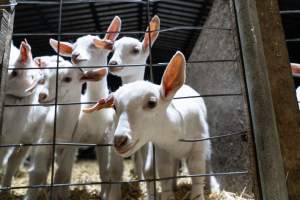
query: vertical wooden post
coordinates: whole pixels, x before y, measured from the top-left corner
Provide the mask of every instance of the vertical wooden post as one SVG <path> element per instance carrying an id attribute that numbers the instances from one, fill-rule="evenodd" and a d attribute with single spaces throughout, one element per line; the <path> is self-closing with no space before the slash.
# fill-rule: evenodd
<path id="1" fill-rule="evenodd" d="M 237 14 L 241 40 L 246 78 L 248 89 L 253 128 L 257 152 L 261 189 L 263 199 L 272 200 L 284 200 L 288 199 L 293 200 L 299 199 L 300 191 L 300 153 L 299 114 L 290 68 L 288 60 L 288 55 L 279 12 L 277 0 L 235 0 Z"/>
<path id="2" fill-rule="evenodd" d="M 300 128 L 300 120 L 298 106 L 295 95 L 294 87 L 294 83 L 292 79 L 286 44 L 277 0 L 256 0 L 256 5 L 262 34 L 262 38 L 270 85 L 271 87 L 271 92 L 276 119 L 277 127 L 280 139 L 281 149 L 286 175 L 289 197 L 290 200 L 300 200 Z"/>
<path id="3" fill-rule="evenodd" d="M 4 92 L 7 69 L 9 67 L 10 45 L 13 31 L 14 15 L 14 6 L 9 6 L 10 4 L 12 5 L 16 3 L 15 0 L 0 0 L 0 130 L 2 130 L 3 113 L 4 107 L 3 108 L 5 96 Z"/>

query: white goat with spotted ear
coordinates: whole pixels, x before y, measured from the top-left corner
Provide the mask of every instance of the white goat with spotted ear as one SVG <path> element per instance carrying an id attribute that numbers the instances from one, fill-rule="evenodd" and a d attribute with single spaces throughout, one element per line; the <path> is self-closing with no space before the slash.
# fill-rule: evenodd
<path id="1" fill-rule="evenodd" d="M 79 102 L 81 97 L 81 87 L 84 82 L 88 81 L 92 81 L 96 82 L 101 80 L 107 76 L 107 69 L 103 68 L 95 70 L 86 71 L 84 72 L 77 68 L 75 70 L 70 62 L 68 66 L 64 66 L 65 68 L 60 68 L 57 77 L 56 70 L 47 70 L 47 79 L 45 80 L 44 87 L 40 90 L 38 101 L 42 104 L 55 103 L 55 98 L 57 99 L 57 103 L 64 103 Z M 56 120 L 56 142 L 68 142 L 72 141 L 72 137 L 77 123 L 81 107 L 80 105 L 58 105 L 57 110 L 56 119 L 54 118 L 55 114 L 55 106 L 50 108 L 46 118 L 42 134 L 39 140 L 39 143 L 51 143 L 53 139 L 54 120 Z M 30 171 L 30 177 L 29 181 L 30 185 L 35 185 L 46 184 L 48 172 L 51 164 L 52 152 L 52 146 L 40 146 L 35 149 L 33 156 L 33 165 Z M 61 169 L 66 165 L 74 162 L 74 157 L 64 157 L 72 147 L 64 146 L 56 146 L 56 153 L 57 157 L 56 159 L 58 168 Z M 59 187 L 54 189 L 54 199 L 67 199 L 69 195 L 69 188 Z M 58 184 L 63 183 L 70 183 L 68 182 L 64 182 L 64 176 L 69 176 L 70 171 L 56 171 L 54 183 Z M 25 199 L 33 200 L 38 199 L 39 192 L 35 189 L 29 189 Z"/>
<path id="2" fill-rule="evenodd" d="M 156 14 L 151 20 L 142 41 L 129 37 L 124 37 L 116 41 L 114 45 L 114 52 L 112 57 L 109 62 L 109 69 L 111 74 L 121 77 L 122 81 L 122 84 L 126 84 L 132 82 L 144 79 L 145 67 L 146 62 L 149 55 L 151 46 L 152 46 L 158 37 L 159 33 L 160 25 L 160 19 Z M 135 163 L 135 167 L 138 174 L 139 179 L 145 178 L 149 179 L 153 178 L 152 160 L 153 148 L 151 143 L 148 143 L 139 151 L 134 155 Z M 153 196 L 154 190 L 152 182 L 147 182 L 147 192 L 148 196 Z M 123 65 L 141 65 L 139 66 L 133 66 L 123 67 Z"/>
<path id="3" fill-rule="evenodd" d="M 26 40 L 20 44 L 20 50 L 16 48 L 12 43 L 11 47 L 11 51 L 9 64 L 12 69 L 8 71 L 5 88 L 5 104 L 30 104 L 33 99 L 33 93 L 38 81 L 38 73 L 33 73 L 36 71 L 30 70 L 23 70 L 19 68 L 25 68 L 36 67 L 32 57 L 31 48 Z M 27 120 L 27 116 L 30 111 L 30 107 L 8 107 L 4 109 L 4 115 L 3 128 L 0 141 L 1 144 L 13 144 L 19 141 L 19 139 L 21 136 L 20 130 L 23 130 L 26 124 Z M 2 164 L 4 158 L 7 152 L 7 148 L 0 148 L 0 160 Z M 19 122 L 16 124 L 12 125 L 11 122 Z M 32 91 L 27 89 L 32 88 Z"/>
<path id="4" fill-rule="evenodd" d="M 200 94 L 188 86 L 184 85 L 186 73 L 186 63 L 184 55 L 178 51 L 171 60 L 167 67 L 162 79 L 161 85 L 156 85 L 152 83 L 144 81 L 139 81 L 127 84 L 120 88 L 108 98 L 100 100 L 95 106 L 84 110 L 86 112 L 92 112 L 107 107 L 114 107 L 116 111 L 116 127 L 114 135 L 114 147 L 117 153 L 124 157 L 130 156 L 142 147 L 142 146 L 151 140 L 157 148 L 157 167 L 159 178 L 176 176 L 177 168 L 176 164 L 179 159 L 187 159 L 187 166 L 190 174 L 205 174 L 206 159 L 210 158 L 210 140 L 205 140 L 200 142 L 190 143 L 180 142 L 180 139 L 188 138 L 201 139 L 210 137 L 206 118 L 207 113 L 205 104 L 203 98 L 188 98 L 173 100 L 173 97 L 180 97 L 197 96 Z M 192 178 L 192 189 L 190 199 L 195 199 L 204 200 L 204 177 L 198 177 L 196 176 Z M 161 200 L 175 199 L 173 188 L 173 182 L 169 180 L 165 180 L 161 182 L 162 191 Z"/>
<path id="5" fill-rule="evenodd" d="M 113 48 L 113 44 L 118 36 L 121 29 L 121 20 L 117 15 L 111 23 L 107 30 L 107 33 L 103 39 L 101 39 L 97 36 L 93 36 L 89 35 L 78 38 L 74 44 L 66 42 L 60 42 L 60 46 L 59 55 L 71 57 L 73 65 L 80 67 L 91 66 L 98 67 L 107 65 L 107 56 Z M 109 137 L 112 137 L 110 130 L 113 123 L 113 117 L 114 113 L 112 109 L 111 110 L 107 109 L 92 115 L 88 115 L 82 112 L 80 114 L 78 124 L 72 139 L 73 142 L 90 143 L 95 143 L 99 144 L 110 143 Z M 96 153 L 100 168 L 100 176 L 102 181 L 118 181 L 122 178 L 123 164 L 122 158 L 109 149 L 111 147 L 96 147 Z M 86 93 L 81 98 L 81 102 L 91 102 L 108 95 L 109 91 L 107 85 L 107 78 L 103 76 L 103 79 L 96 83 L 88 83 Z M 101 190 L 101 195 L 102 199 L 121 199 L 121 189 L 120 184 L 111 184 L 113 185 L 103 184 Z M 72 163 L 68 163 L 68 165 L 63 166 L 60 173 L 67 183 L 71 179 L 69 171 L 72 171 Z M 58 43 L 56 40 L 50 39 L 50 44 L 55 51 L 58 52 Z M 74 156 L 76 149 L 75 147 L 73 151 L 69 151 L 69 155 L 65 154 L 65 158 Z M 82 105 L 83 109 L 88 105 Z M 68 172 L 65 175 L 64 172 Z"/>

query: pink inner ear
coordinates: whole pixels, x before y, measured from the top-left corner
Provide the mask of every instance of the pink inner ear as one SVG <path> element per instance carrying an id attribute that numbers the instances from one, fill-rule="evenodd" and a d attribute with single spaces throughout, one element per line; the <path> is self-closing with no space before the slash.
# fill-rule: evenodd
<path id="1" fill-rule="evenodd" d="M 110 33 L 109 32 L 105 38 L 105 40 L 115 41 L 114 40 L 116 39 L 116 35 L 119 33 L 112 33 L 117 31 L 109 31 Z"/>
<path id="2" fill-rule="evenodd" d="M 166 98 L 173 89 L 172 84 L 168 83 L 170 84 L 164 82 L 164 90 L 165 96 Z"/>
<path id="3" fill-rule="evenodd" d="M 22 44 L 21 51 L 21 60 L 22 64 L 25 64 L 27 61 L 28 56 L 27 51 L 27 50 Z"/>
<path id="4" fill-rule="evenodd" d="M 292 72 L 295 74 L 300 74 L 300 65 L 299 64 L 291 63 Z"/>
<path id="5" fill-rule="evenodd" d="M 180 52 L 177 52 L 173 57 L 169 63 L 163 76 L 162 83 L 162 88 L 164 91 L 165 97 L 168 97 L 170 93 L 174 93 L 184 84 L 185 78 L 185 71 L 186 63 L 184 55 Z"/>
<path id="6" fill-rule="evenodd" d="M 73 49 L 72 45 L 66 42 L 62 42 L 62 40 L 59 44 L 59 51 L 58 48 L 58 41 L 54 40 L 55 39 L 50 39 L 50 44 L 55 51 L 60 54 L 64 54 L 66 56 L 71 56 Z"/>
<path id="7" fill-rule="evenodd" d="M 115 41 L 118 35 L 121 28 L 121 21 L 119 17 L 115 17 L 111 23 L 107 31 L 108 32 L 105 37 L 106 40 Z"/>
<path id="8" fill-rule="evenodd" d="M 60 52 L 64 54 L 72 54 L 73 48 L 68 45 L 61 42 L 60 41 L 59 48 L 59 52 Z M 58 42 L 56 45 L 56 46 L 58 50 Z"/>
<path id="9" fill-rule="evenodd" d="M 143 49 L 145 50 L 151 46 L 157 38 L 159 33 L 157 30 L 160 28 L 160 20 L 158 16 L 154 16 L 151 20 L 149 26 L 148 25 L 147 31 L 150 31 L 146 33 L 143 41 Z M 151 37 L 151 41 L 150 43 L 150 39 Z"/>
<path id="10" fill-rule="evenodd" d="M 107 74 L 107 70 L 106 68 L 102 68 L 100 69 L 91 71 L 87 71 L 83 73 L 85 74 L 81 77 L 81 80 L 92 81 L 98 81 L 103 79 Z"/>

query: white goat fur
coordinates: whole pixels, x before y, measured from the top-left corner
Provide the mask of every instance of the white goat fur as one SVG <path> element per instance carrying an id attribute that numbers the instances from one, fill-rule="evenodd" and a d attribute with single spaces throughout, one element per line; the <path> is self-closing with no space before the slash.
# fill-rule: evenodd
<path id="1" fill-rule="evenodd" d="M 34 107 L 27 106 L 23 107 L 16 107 L 6 108 L 4 112 L 3 132 L 0 143 L 5 144 L 32 143 L 39 137 L 39 133 L 36 129 L 38 124 L 42 121 L 45 114 L 39 107 Z M 28 89 L 33 85 L 33 81 L 43 78 L 40 70 L 13 70 L 9 71 L 6 86 L 6 97 L 5 104 L 29 104 L 34 103 L 38 88 L 34 87 L 32 91 L 26 93 L 26 89 Z M 4 175 L 2 179 L 2 187 L 8 187 L 11 185 L 12 177 L 16 172 L 25 156 L 29 147 L 23 147 L 19 148 L 10 148 L 10 152 L 6 153 L 6 149 L 1 149 L 1 162 L 6 157 L 4 161 Z M 37 67 L 36 63 L 33 60 L 30 45 L 26 42 L 22 42 L 20 49 L 23 48 L 23 53 L 12 45 L 11 48 L 10 63 L 11 67 L 16 68 Z M 22 61 L 26 57 L 26 62 Z"/>
<path id="2" fill-rule="evenodd" d="M 151 20 L 147 30 L 151 27 L 151 33 L 145 33 L 143 41 L 140 41 L 134 38 L 130 37 L 123 37 L 115 42 L 114 47 L 114 52 L 109 62 L 109 66 L 113 63 L 119 66 L 128 65 L 140 65 L 142 66 L 126 67 L 118 67 L 110 66 L 110 73 L 117 76 L 121 77 L 123 86 L 125 84 L 144 79 L 145 69 L 145 65 L 150 52 L 150 47 L 149 38 L 151 41 L 151 46 L 153 45 L 157 38 L 159 34 L 158 30 L 160 29 L 160 18 L 156 15 Z M 139 178 L 140 179 L 144 178 L 149 179 L 153 178 L 153 172 L 152 165 L 153 160 L 152 156 L 153 148 L 152 143 L 148 143 L 140 150 L 134 155 L 135 168 Z M 153 196 L 154 190 L 152 182 L 146 182 L 147 186 L 147 193 L 149 197 Z"/>
<path id="3" fill-rule="evenodd" d="M 120 137 L 127 137 L 127 142 L 120 147 L 115 146 L 116 150 L 121 156 L 126 157 L 131 155 L 141 148 L 145 144 L 151 140 L 155 145 L 157 152 L 157 165 L 158 175 L 162 178 L 176 176 L 178 160 L 186 159 L 190 174 L 202 174 L 206 172 L 205 167 L 206 159 L 210 157 L 210 141 L 206 140 L 201 142 L 193 143 L 188 143 L 180 142 L 179 139 L 190 138 L 205 138 L 209 137 L 208 125 L 206 119 L 206 107 L 202 98 L 191 98 L 176 100 L 170 100 L 174 97 L 198 96 L 200 94 L 186 85 L 182 85 L 185 78 L 185 68 L 186 66 L 183 54 L 177 53 L 170 62 L 164 75 L 161 86 L 156 85 L 145 81 L 139 81 L 127 84 L 118 89 L 113 95 L 114 103 L 116 110 L 116 119 L 117 124 L 114 136 L 114 141 Z M 191 199 L 205 200 L 203 191 L 204 185 L 204 177 L 192 177 L 192 184 Z M 162 193 L 161 200 L 175 199 L 173 191 L 174 184 L 171 180 L 161 181 Z M 149 100 L 153 98 L 157 100 L 157 105 L 151 109 L 148 105 Z"/>
<path id="4" fill-rule="evenodd" d="M 5 104 L 16 104 L 31 103 L 32 99 L 32 95 L 29 93 L 24 92 L 32 84 L 33 80 L 29 75 L 29 71 L 18 70 L 9 70 L 7 76 L 5 91 L 6 96 L 5 100 Z M 3 128 L 1 136 L 1 144 L 12 144 L 18 141 L 20 137 L 20 131 L 18 130 L 23 130 L 26 124 L 26 117 L 30 111 L 30 107 L 12 107 L 10 108 L 5 108 L 4 111 L 3 116 L 5 116 L 3 123 Z M 20 51 L 12 44 L 11 45 L 10 59 L 9 62 L 10 68 L 14 68 L 31 67 L 33 62 L 30 61 L 30 58 L 27 63 L 22 63 L 21 58 L 22 56 Z M 6 153 L 7 155 L 8 148 L 0 148 L 0 160 L 2 166 Z M 17 121 L 18 123 L 11 124 L 11 123 Z M 15 72 L 18 75 L 14 75 Z"/>
<path id="5" fill-rule="evenodd" d="M 59 67 L 68 67 L 66 68 L 59 69 L 58 77 L 57 98 L 57 103 L 62 103 L 79 102 L 81 97 L 81 87 L 84 82 L 90 80 L 90 77 L 85 77 L 85 73 L 79 69 L 67 68 L 73 65 L 69 62 L 60 60 Z M 68 142 L 72 141 L 72 137 L 78 120 L 81 106 L 79 105 L 70 105 L 66 106 L 57 106 L 56 123 L 56 142 Z M 51 162 L 52 150 L 52 146 L 40 146 L 35 149 L 33 160 L 33 165 L 30 171 L 30 185 L 46 184 L 47 176 Z M 56 70 L 51 70 L 43 69 L 47 71 L 47 78 L 39 95 L 39 103 L 55 103 L 56 87 Z M 54 183 L 65 183 L 63 178 L 72 172 L 69 171 L 61 171 L 66 163 L 73 162 L 74 157 L 66 157 L 63 155 L 68 154 L 71 148 L 63 146 L 57 146 L 56 149 L 58 170 L 56 171 Z M 50 107 L 46 117 L 39 143 L 52 142 L 53 138 L 55 107 Z M 60 188 L 55 188 L 54 199 L 65 199 L 69 195 L 69 191 L 62 187 Z M 29 189 L 25 199 L 33 200 L 38 198 L 38 192 L 34 189 Z M 104 74 L 101 78 L 107 75 L 107 70 L 102 68 Z"/>
<path id="6" fill-rule="evenodd" d="M 74 44 L 67 43 L 65 42 L 60 44 L 66 45 L 70 50 L 69 52 L 64 52 L 63 48 L 60 55 L 72 57 L 73 65 L 78 67 L 91 66 L 99 67 L 107 65 L 107 57 L 112 48 L 106 48 L 105 46 L 113 43 L 118 36 L 118 33 L 121 28 L 121 21 L 119 17 L 115 17 L 108 29 L 105 38 L 101 39 L 97 36 L 93 36 L 89 35 L 78 38 Z M 113 122 L 113 109 L 107 109 L 102 112 L 94 113 L 91 115 L 81 112 L 75 132 L 73 134 L 71 141 L 85 143 L 95 143 L 100 144 L 109 143 L 112 137 L 111 130 Z M 110 147 L 96 147 L 96 153 L 100 170 L 100 177 L 102 181 L 114 181 L 121 180 L 122 176 L 119 169 L 123 168 L 122 158 L 113 152 Z M 105 76 L 103 79 L 96 83 L 91 82 L 87 84 L 86 94 L 81 96 L 81 102 L 86 102 L 95 101 L 100 98 L 107 96 L 109 92 L 107 85 L 107 80 Z M 121 199 L 121 189 L 119 184 L 108 185 L 104 184 L 101 189 L 101 195 L 102 199 Z M 70 181 L 73 162 L 66 162 L 56 172 L 62 176 L 60 182 L 66 183 Z M 69 148 L 71 149 L 67 153 L 63 155 L 62 160 L 68 160 L 70 157 L 73 158 L 76 152 L 77 148 Z M 57 45 L 54 40 L 50 40 L 50 43 L 53 49 L 57 51 Z M 82 105 L 82 108 L 86 107 L 88 105 Z"/>
<path id="7" fill-rule="evenodd" d="M 149 26 L 147 30 L 151 29 L 150 35 L 146 33 L 142 42 L 134 38 L 128 37 L 124 37 L 116 41 L 114 45 L 114 52 L 109 64 L 113 63 L 119 66 L 128 65 L 140 65 L 142 66 L 126 67 L 123 68 L 110 66 L 111 69 L 120 69 L 118 70 L 110 70 L 110 74 L 111 73 L 117 76 L 121 77 L 123 86 L 125 84 L 144 79 L 145 66 L 147 59 L 149 55 L 149 46 L 145 48 L 145 41 L 150 38 L 152 46 L 157 39 L 159 34 L 160 24 L 160 20 L 158 16 L 154 16 L 151 21 Z M 151 179 L 153 174 L 152 165 L 153 165 L 152 160 L 153 160 L 152 156 L 153 148 L 151 143 L 149 143 L 136 153 L 135 158 L 135 163 L 139 177 L 141 179 L 141 173 L 143 173 L 145 177 Z M 219 185 L 215 177 L 211 176 L 208 181 L 210 181 L 211 191 L 215 192 L 219 192 Z M 150 198 L 153 198 L 153 184 L 147 182 L 147 193 Z"/>

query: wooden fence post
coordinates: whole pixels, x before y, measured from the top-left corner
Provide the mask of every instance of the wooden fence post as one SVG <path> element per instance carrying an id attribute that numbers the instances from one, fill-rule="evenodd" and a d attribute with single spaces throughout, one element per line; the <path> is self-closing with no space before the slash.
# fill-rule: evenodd
<path id="1" fill-rule="evenodd" d="M 4 92 L 7 69 L 9 66 L 10 47 L 13 30 L 14 16 L 14 6 L 17 2 L 14 0 L 0 0 L 0 130 L 2 130 L 3 112 L 4 108 L 4 106 L 3 108 L 5 96 Z"/>
<path id="2" fill-rule="evenodd" d="M 300 193 L 300 151 L 299 112 L 297 104 L 288 56 L 277 0 L 235 0 L 238 22 L 240 33 L 248 92 L 251 111 L 253 128 L 256 146 L 262 195 L 263 199 L 272 200 L 295 200 L 299 199 Z"/>

